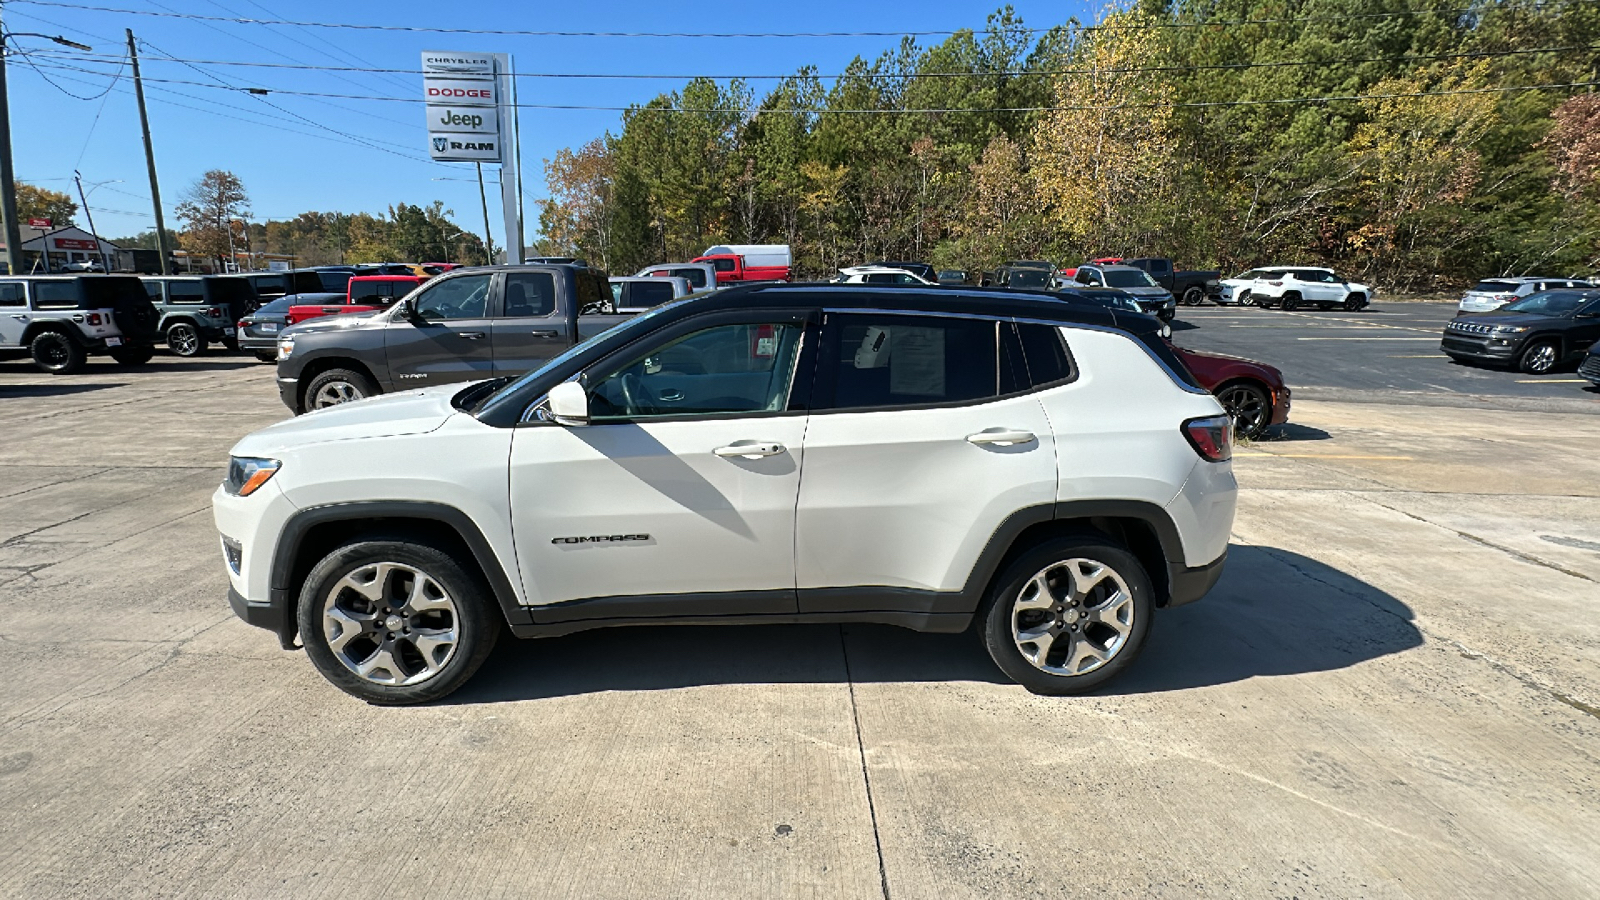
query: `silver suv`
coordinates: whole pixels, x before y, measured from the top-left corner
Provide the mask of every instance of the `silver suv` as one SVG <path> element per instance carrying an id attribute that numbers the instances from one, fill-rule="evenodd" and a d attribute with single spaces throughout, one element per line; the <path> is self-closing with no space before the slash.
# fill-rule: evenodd
<path id="1" fill-rule="evenodd" d="M 54 374 L 71 374 L 82 370 L 89 355 L 105 354 L 125 365 L 144 364 L 152 357 L 158 316 L 137 277 L 121 275 L 81 275 L 73 276 L 0 276 L 0 357 L 29 355 L 40 370 Z"/>
<path id="2" fill-rule="evenodd" d="M 1579 279 L 1542 276 L 1513 276 L 1486 279 L 1479 282 L 1464 294 L 1458 306 L 1460 313 L 1477 313 L 1493 311 L 1537 292 L 1560 289 L 1578 289 L 1594 287 L 1590 282 Z"/>

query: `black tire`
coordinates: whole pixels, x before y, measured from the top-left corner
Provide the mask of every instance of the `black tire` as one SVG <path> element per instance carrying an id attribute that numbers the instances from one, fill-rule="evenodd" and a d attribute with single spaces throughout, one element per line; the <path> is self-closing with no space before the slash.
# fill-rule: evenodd
<path id="1" fill-rule="evenodd" d="M 65 333 L 54 329 L 38 332 L 29 344 L 30 354 L 36 367 L 45 372 L 57 375 L 75 374 L 84 368 L 87 360 L 87 353 L 80 343 Z"/>
<path id="2" fill-rule="evenodd" d="M 109 354 L 113 360 L 122 365 L 129 366 L 138 366 L 146 364 L 153 358 L 155 350 L 152 346 L 144 345 L 137 346 L 125 346 L 110 350 Z"/>
<path id="3" fill-rule="evenodd" d="M 268 363 L 276 362 L 278 354 L 274 351 L 256 351 L 254 354 L 256 359 L 261 362 Z"/>
<path id="4" fill-rule="evenodd" d="M 1201 305 L 1204 299 L 1204 292 L 1198 287 L 1190 287 L 1182 294 L 1181 303 L 1186 306 L 1196 307 Z"/>
<path id="5" fill-rule="evenodd" d="M 236 337 L 224 337 L 221 342 L 224 348 L 231 352 L 237 353 L 240 348 Z"/>
<path id="6" fill-rule="evenodd" d="M 1131 553 L 1102 534 L 1092 532 L 1051 539 L 1022 554 L 994 580 L 979 618 L 983 643 L 999 669 L 1034 694 L 1069 695 L 1091 691 L 1106 683 L 1132 664 L 1147 640 L 1154 607 L 1153 590 L 1145 570 Z M 1086 561 L 1107 568 L 1122 582 L 1118 585 L 1101 578 L 1075 606 L 1070 590 L 1061 590 L 1060 579 L 1074 579 L 1069 561 Z M 1030 643 L 1037 655 L 1041 644 L 1018 639 L 1028 632 L 1069 636 L 1066 642 L 1056 635 L 1044 656 L 1044 664 L 1064 671 L 1057 673 L 1039 667 L 1021 647 Z M 1054 587 L 1048 608 L 1015 609 L 1016 605 L 1040 594 L 1030 586 L 1038 575 Z M 1098 620 L 1114 610 L 1127 612 L 1122 632 Z M 1091 665 L 1078 652 L 1092 649 L 1106 658 Z M 1124 601 L 1115 601 L 1125 587 L 1128 595 Z M 1069 674 L 1065 669 L 1082 668 L 1081 674 Z"/>
<path id="7" fill-rule="evenodd" d="M 380 392 L 376 385 L 364 373 L 344 368 L 333 368 L 318 374 L 306 388 L 303 401 L 304 412 L 316 409 L 375 396 Z"/>
<path id="8" fill-rule="evenodd" d="M 1555 369 L 1560 359 L 1559 341 L 1552 339 L 1539 339 L 1529 341 L 1517 358 L 1516 366 L 1521 372 L 1529 374 L 1547 374 Z"/>
<path id="9" fill-rule="evenodd" d="M 1249 290 L 1244 290 L 1240 292 L 1237 302 L 1240 307 L 1252 307 L 1257 305 L 1255 299 Z"/>
<path id="10" fill-rule="evenodd" d="M 317 564 L 304 581 L 296 612 L 300 638 L 312 663 L 329 682 L 349 694 L 376 705 L 408 705 L 440 699 L 458 689 L 483 665 L 498 639 L 504 623 L 483 580 L 444 551 L 425 544 L 397 539 L 361 541 L 336 549 Z M 428 579 L 433 587 L 412 593 L 418 577 Z M 427 597 L 431 606 L 415 610 L 413 596 Z M 339 587 L 346 579 L 369 586 L 365 593 L 348 583 Z M 436 638 L 451 635 L 448 647 Z M 339 613 L 338 619 L 325 614 L 330 608 Z M 368 676 L 358 675 L 358 668 L 367 668 Z"/>
<path id="11" fill-rule="evenodd" d="M 1254 439 L 1264 432 L 1270 424 L 1273 412 L 1270 392 L 1259 383 L 1248 381 L 1235 381 L 1219 386 L 1215 394 L 1234 424 L 1235 437 L 1241 439 Z"/>
<path id="12" fill-rule="evenodd" d="M 165 331 L 165 341 L 169 351 L 180 357 L 190 358 L 202 355 L 206 349 L 206 342 L 199 332 L 198 326 L 189 321 L 178 321 L 168 325 Z"/>
<path id="13" fill-rule="evenodd" d="M 1367 297 L 1363 294 L 1358 292 L 1348 295 L 1343 304 L 1343 308 L 1347 311 L 1359 311 L 1367 306 Z"/>
<path id="14" fill-rule="evenodd" d="M 1300 302 L 1299 294 L 1292 292 L 1284 294 L 1279 304 L 1282 310 L 1287 311 L 1292 311 L 1297 309 Z"/>

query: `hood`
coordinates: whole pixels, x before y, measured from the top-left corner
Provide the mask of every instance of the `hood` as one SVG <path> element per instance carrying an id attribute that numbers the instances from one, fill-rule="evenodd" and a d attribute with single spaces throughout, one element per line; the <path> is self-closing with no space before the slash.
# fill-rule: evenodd
<path id="1" fill-rule="evenodd" d="M 326 305 L 336 302 L 343 304 L 347 298 L 347 294 L 342 292 L 302 292 L 285 296 L 294 304 L 313 305 Z"/>
<path id="2" fill-rule="evenodd" d="M 452 404 L 451 399 L 468 385 L 453 383 L 370 398 L 311 412 L 276 424 L 246 436 L 231 451 L 232 455 L 278 458 L 283 451 L 310 444 L 424 433 L 436 430 L 451 416 L 458 412 Z"/>
<path id="3" fill-rule="evenodd" d="M 1116 289 L 1143 299 L 1151 299 L 1164 298 L 1170 296 L 1170 292 L 1166 288 L 1157 286 L 1145 286 L 1143 287 L 1136 287 L 1116 288 Z"/>
<path id="4" fill-rule="evenodd" d="M 1490 326 L 1513 326 L 1546 327 L 1555 323 L 1568 321 L 1565 317 L 1540 315 L 1527 313 L 1509 312 L 1503 309 L 1467 316 L 1458 316 L 1454 321 Z"/>
<path id="5" fill-rule="evenodd" d="M 293 336 L 313 333 L 345 330 L 373 325 L 375 316 L 384 310 L 319 316 L 289 327 L 281 333 L 286 336 Z"/>

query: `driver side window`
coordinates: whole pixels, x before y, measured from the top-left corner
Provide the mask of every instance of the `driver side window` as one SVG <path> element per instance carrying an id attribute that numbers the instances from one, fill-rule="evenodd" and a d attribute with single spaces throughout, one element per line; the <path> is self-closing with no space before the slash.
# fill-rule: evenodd
<path id="1" fill-rule="evenodd" d="M 685 415 L 738 414 L 781 411 L 787 408 L 794 366 L 804 327 L 791 323 L 775 324 L 732 324 L 707 328 L 679 337 L 637 356 L 603 374 L 593 374 L 587 379 L 591 421 L 600 422 Z"/>
<path id="2" fill-rule="evenodd" d="M 454 277 L 437 282 L 421 292 L 415 300 L 415 311 L 418 316 L 429 321 L 440 321 L 484 318 L 486 314 L 487 298 L 492 274 L 479 274 Z"/>

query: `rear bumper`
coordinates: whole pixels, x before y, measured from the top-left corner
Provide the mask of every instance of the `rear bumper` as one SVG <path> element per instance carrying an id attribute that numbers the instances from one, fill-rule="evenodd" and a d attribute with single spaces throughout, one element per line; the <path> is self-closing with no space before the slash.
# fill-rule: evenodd
<path id="1" fill-rule="evenodd" d="M 1221 577 L 1228 553 L 1224 551 L 1222 555 L 1210 563 L 1197 567 L 1188 567 L 1178 563 L 1169 564 L 1170 597 L 1167 606 L 1174 607 L 1186 604 L 1199 599 L 1209 592 Z"/>
<path id="2" fill-rule="evenodd" d="M 241 333 L 238 339 L 238 345 L 242 350 L 259 351 L 269 350 L 276 351 L 278 343 L 277 335 L 252 335 Z"/>
<path id="3" fill-rule="evenodd" d="M 1277 394 L 1269 424 L 1274 425 L 1285 424 L 1288 420 L 1291 408 L 1291 389 L 1285 385 Z"/>

